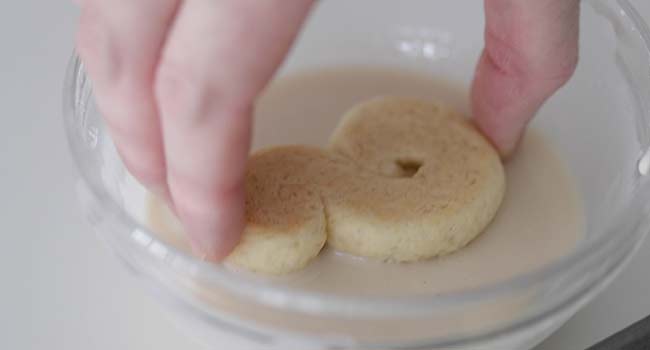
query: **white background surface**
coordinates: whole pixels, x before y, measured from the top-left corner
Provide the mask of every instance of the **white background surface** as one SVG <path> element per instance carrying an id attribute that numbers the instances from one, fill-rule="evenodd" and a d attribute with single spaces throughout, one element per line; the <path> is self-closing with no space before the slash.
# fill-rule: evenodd
<path id="1" fill-rule="evenodd" d="M 202 350 L 199 346 L 179 332 L 159 307 L 92 233 L 80 216 L 74 192 L 75 171 L 68 153 L 61 122 L 61 88 L 65 65 L 72 49 L 78 11 L 70 2 L 63 0 L 35 1 L 5 1 L 0 1 L 0 224 L 0 349 L 51 349 L 55 350 L 116 349 L 166 349 Z M 564 349 L 583 349 L 650 313 L 650 280 L 647 268 L 650 264 L 650 241 L 647 241 L 632 262 L 615 283 L 541 346 L 537 350 Z M 645 19 L 650 22 L 650 1 L 635 0 Z"/>

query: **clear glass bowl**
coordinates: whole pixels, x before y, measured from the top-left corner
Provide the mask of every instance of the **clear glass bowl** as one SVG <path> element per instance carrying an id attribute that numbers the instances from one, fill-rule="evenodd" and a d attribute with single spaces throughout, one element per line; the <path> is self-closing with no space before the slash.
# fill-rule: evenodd
<path id="1" fill-rule="evenodd" d="M 138 205 L 143 198 L 121 164 L 94 103 L 91 86 L 77 57 L 72 57 L 64 88 L 65 125 L 71 149 L 81 175 L 79 193 L 88 218 L 100 236 L 174 313 L 182 326 L 212 346 L 270 349 L 434 349 L 450 347 L 457 349 L 528 349 L 549 335 L 609 283 L 641 243 L 648 229 L 650 153 L 650 30 L 627 0 L 583 0 L 579 67 L 571 81 L 543 107 L 534 123 L 551 140 L 568 165 L 584 202 L 587 227 L 586 236 L 573 253 L 535 271 L 498 283 L 456 293 L 398 298 L 330 295 L 302 291 L 267 283 L 202 261 L 163 242 L 142 223 Z M 482 43 L 483 16 L 479 2 L 438 1 L 418 0 L 405 4 L 390 0 L 367 0 L 361 1 L 329 0 L 319 4 L 280 75 L 311 68 L 369 64 L 418 70 L 455 81 L 468 88 Z M 366 331 L 352 335 L 347 331 L 351 325 Z M 279 326 L 278 319 L 288 320 L 289 326 Z M 384 340 L 376 334 L 390 329 Z"/>

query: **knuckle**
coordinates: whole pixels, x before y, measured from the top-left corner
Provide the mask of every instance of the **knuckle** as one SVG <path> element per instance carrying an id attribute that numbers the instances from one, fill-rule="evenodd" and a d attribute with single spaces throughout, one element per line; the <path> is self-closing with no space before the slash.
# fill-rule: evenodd
<path id="1" fill-rule="evenodd" d="M 528 53 L 524 47 L 515 46 L 498 39 L 489 40 L 486 46 L 486 55 L 491 65 L 502 75 L 510 79 L 520 81 L 521 84 L 539 88 L 543 90 L 552 92 L 566 83 L 572 76 L 577 66 L 578 60 L 577 49 L 562 47 L 556 52 L 545 55 L 539 55 Z"/>
<path id="2" fill-rule="evenodd" d="M 485 36 L 485 52 L 491 63 L 498 71 L 505 75 L 521 76 L 529 69 L 530 63 L 526 58 L 525 52 L 520 45 L 517 45 L 517 40 L 491 28 L 487 28 Z"/>
<path id="3" fill-rule="evenodd" d="M 525 28 L 518 33 L 497 31 L 487 27 L 486 34 L 486 44 L 485 51 L 491 63 L 498 71 L 504 75 L 525 80 L 534 80 L 545 83 L 550 86 L 561 85 L 568 81 L 575 71 L 578 60 L 577 42 L 571 39 L 574 35 L 568 35 L 569 39 L 550 46 L 546 43 L 542 44 L 525 40 L 522 38 L 535 35 L 525 35 Z"/>

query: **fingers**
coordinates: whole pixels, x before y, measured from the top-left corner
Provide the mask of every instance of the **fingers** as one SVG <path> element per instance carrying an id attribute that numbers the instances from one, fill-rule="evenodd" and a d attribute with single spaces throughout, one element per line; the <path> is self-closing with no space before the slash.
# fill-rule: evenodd
<path id="1" fill-rule="evenodd" d="M 98 105 L 104 115 L 117 147 L 131 173 L 151 189 L 163 194 L 171 187 L 175 207 L 188 230 L 195 249 L 216 260 L 227 254 L 236 243 L 243 226 L 243 175 L 249 147 L 252 101 L 280 64 L 309 8 L 310 1 L 302 0 L 229 1 L 190 0 L 182 2 L 173 0 L 114 1 L 84 0 L 78 40 L 78 50 L 92 79 Z M 165 123 L 163 129 L 159 115 Z"/>
<path id="2" fill-rule="evenodd" d="M 485 34 L 485 47 L 478 63 L 471 93 L 473 115 L 478 126 L 493 142 L 503 155 L 508 155 L 514 150 L 526 125 L 545 101 L 549 97 L 569 79 L 576 67 L 578 54 L 579 0 L 485 0 L 486 23 Z"/>
<path id="3" fill-rule="evenodd" d="M 311 0 L 186 0 L 180 8 L 162 54 L 155 87 L 162 123 L 167 164 L 168 182 L 176 210 L 191 236 L 193 247 L 211 259 L 220 259 L 229 253 L 238 240 L 244 224 L 244 188 L 243 181 L 250 141 L 252 105 L 255 97 L 263 88 L 283 59 L 309 9 Z"/>
<path id="4" fill-rule="evenodd" d="M 117 0 L 113 1 L 91 0 L 84 0 L 77 40 L 77 49 L 93 82 L 93 87 L 98 106 L 104 116 L 117 148 L 130 172 L 144 184 L 163 195 L 166 191 L 165 163 L 161 134 L 153 90 L 155 70 L 164 41 L 178 4 L 176 0 Z"/>

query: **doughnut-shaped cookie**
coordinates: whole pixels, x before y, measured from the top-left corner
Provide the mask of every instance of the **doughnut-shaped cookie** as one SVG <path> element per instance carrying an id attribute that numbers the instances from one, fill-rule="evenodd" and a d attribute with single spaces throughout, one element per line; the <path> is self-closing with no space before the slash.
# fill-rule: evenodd
<path id="1" fill-rule="evenodd" d="M 360 104 L 347 113 L 332 136 L 329 149 L 333 152 L 347 157 L 364 169 L 354 181 L 358 186 L 357 190 L 335 196 L 325 196 L 329 230 L 328 243 L 335 248 L 355 255 L 394 261 L 415 261 L 450 253 L 464 246 L 482 232 L 496 214 L 505 192 L 505 175 L 498 153 L 472 125 L 460 116 L 441 106 L 413 99 L 401 98 L 379 98 Z"/>
<path id="2" fill-rule="evenodd" d="M 246 175 L 245 190 L 246 226 L 240 242 L 232 253 L 228 256 L 227 261 L 235 265 L 252 271 L 276 274 L 289 272 L 302 268 L 319 253 L 327 239 L 325 214 L 322 200 L 318 192 L 310 185 L 306 168 L 318 164 L 325 164 L 321 156 L 325 156 L 324 151 L 298 146 L 287 146 L 260 151 L 251 157 Z"/>
<path id="3" fill-rule="evenodd" d="M 498 154 L 488 142 L 467 121 L 441 106 L 412 99 L 400 98 L 379 98 L 360 104 L 348 112 L 333 135 L 328 150 L 299 146 L 284 146 L 261 151 L 251 157 L 246 177 L 246 226 L 242 240 L 228 259 L 231 263 L 254 271 L 277 274 L 299 270 L 318 254 L 326 241 L 336 249 L 356 255 L 391 261 L 415 261 L 453 252 L 467 244 L 487 226 L 496 213 L 505 192 L 505 176 Z"/>

